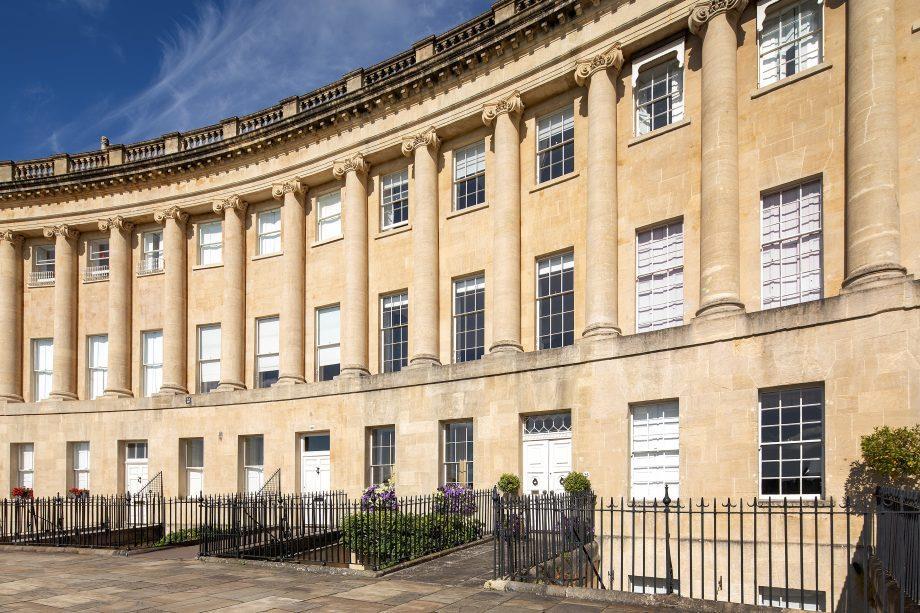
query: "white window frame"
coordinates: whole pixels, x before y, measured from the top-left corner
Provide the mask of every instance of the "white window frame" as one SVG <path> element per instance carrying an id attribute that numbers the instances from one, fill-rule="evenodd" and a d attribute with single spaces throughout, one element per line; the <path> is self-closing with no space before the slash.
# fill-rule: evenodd
<path id="1" fill-rule="evenodd" d="M 220 382 L 220 375 L 222 332 L 220 323 L 218 323 L 201 325 L 197 326 L 197 356 L 198 360 L 197 375 L 197 393 L 208 393 L 216 388 Z M 216 330 L 217 334 L 217 346 L 216 357 L 212 355 L 205 357 L 203 343 L 204 339 L 204 335 Z M 217 364 L 217 370 L 218 376 L 216 380 L 209 379 L 208 381 L 204 381 L 203 374 L 204 368 Z M 205 383 L 214 383 L 213 387 L 209 389 L 205 389 Z"/>
<path id="2" fill-rule="evenodd" d="M 281 333 L 279 316 L 275 315 L 257 318 L 255 321 L 255 372 L 254 387 L 258 388 L 271 386 L 262 386 L 260 372 L 271 372 L 271 369 L 262 370 L 261 362 L 267 359 L 274 358 L 277 366 L 278 375 L 280 379 L 280 335 Z M 278 344 L 274 351 L 263 351 L 261 338 L 262 334 L 261 330 L 261 326 L 274 320 L 278 330 L 277 338 Z"/>
<path id="3" fill-rule="evenodd" d="M 472 489 L 474 481 L 475 459 L 475 447 L 474 424 L 472 419 L 443 423 L 441 430 L 443 463 L 442 461 L 441 480 L 442 485 L 453 484 L 458 484 Z M 463 482 L 448 479 L 448 472 L 451 465 L 456 465 L 458 476 L 461 472 L 461 464 L 466 464 L 467 481 Z M 451 441 L 448 436 L 452 429 L 460 426 L 467 427 L 464 440 Z M 462 447 L 462 454 L 456 453 Z M 449 453 L 453 447 L 454 456 Z M 459 459 L 459 455 L 464 456 Z M 453 460 L 448 459 L 453 456 Z"/>
<path id="4" fill-rule="evenodd" d="M 408 366 L 409 305 L 408 291 L 403 291 L 380 296 L 379 318 L 380 334 L 379 338 L 380 346 L 380 373 L 387 373 L 397 372 Z M 385 326 L 384 322 L 385 314 L 388 308 L 404 311 L 405 317 L 405 324 Z M 401 359 L 386 359 L 386 347 L 401 345 L 402 354 Z M 400 328 L 403 328 L 403 339 L 397 342 L 386 342 L 387 333 Z"/>
<path id="5" fill-rule="evenodd" d="M 331 191 L 318 195 L 316 199 L 316 242 L 322 242 L 336 239 L 342 236 L 342 194 L 341 189 L 336 189 Z M 327 210 L 331 208 L 331 213 Z"/>
<path id="6" fill-rule="evenodd" d="M 380 180 L 381 190 L 380 226 L 381 231 L 393 229 L 408 225 L 409 221 L 409 179 L 408 168 L 382 176 Z M 388 217 L 396 219 L 394 212 L 397 207 L 405 209 L 405 219 L 398 221 L 388 221 Z M 398 189 L 397 197 L 394 197 L 394 189 Z"/>
<path id="7" fill-rule="evenodd" d="M 107 383 L 108 357 L 108 335 L 103 334 L 101 335 L 91 335 L 87 337 L 87 397 L 92 400 L 103 396 Z M 94 342 L 99 342 L 104 338 L 105 354 L 105 364 L 97 364 L 95 360 L 96 355 L 93 350 Z M 97 374 L 101 380 L 101 390 L 94 387 Z"/>
<path id="8" fill-rule="evenodd" d="M 485 353 L 485 277 L 484 272 L 470 276 L 454 279 L 452 286 L 452 317 L 453 361 L 457 363 L 481 359 Z M 476 327 L 471 330 L 464 328 L 463 334 L 473 330 L 482 341 L 482 345 L 460 348 L 460 332 L 458 328 L 461 321 L 465 322 L 471 317 L 475 318 L 481 315 L 482 327 Z M 481 291 L 482 299 L 481 309 L 474 306 L 473 310 L 457 312 L 457 303 L 461 293 L 465 297 L 469 292 L 473 292 L 473 300 Z M 479 354 L 475 357 L 468 359 L 464 356 L 462 360 L 460 351 L 467 351 L 471 349 Z"/>
<path id="9" fill-rule="evenodd" d="M 186 492 L 188 498 L 199 498 L 204 492 L 192 492 L 190 488 L 190 474 L 195 473 L 200 474 L 202 486 L 204 482 L 204 440 L 201 436 L 183 439 L 184 447 Z M 190 452 L 193 446 L 199 444 L 201 447 L 201 462 L 199 466 L 191 463 L 192 454 Z"/>
<path id="10" fill-rule="evenodd" d="M 632 111 L 635 137 L 651 133 L 682 121 L 685 115 L 686 106 L 685 77 L 684 73 L 685 59 L 685 42 L 684 38 L 679 38 L 633 60 L 631 78 L 633 101 L 633 107 Z M 658 128 L 653 128 L 650 119 L 649 129 L 643 131 L 639 119 L 639 82 L 643 74 L 676 61 L 679 78 L 679 98 L 672 102 L 671 120 L 666 124 Z M 673 105 L 677 105 L 677 111 L 673 110 Z"/>
<path id="11" fill-rule="evenodd" d="M 144 439 L 124 441 L 125 463 L 147 463 L 149 460 L 149 450 L 148 441 Z"/>
<path id="12" fill-rule="evenodd" d="M 824 60 L 824 0 L 760 0 L 757 5 L 756 21 L 758 60 L 758 83 L 761 88 L 781 81 L 810 68 L 821 65 Z M 813 4 L 817 15 L 817 28 L 813 34 L 807 36 L 817 36 L 817 60 L 807 66 L 801 67 L 800 63 L 801 51 L 797 52 L 796 59 L 796 70 L 791 74 L 784 76 L 776 75 L 765 80 L 763 61 L 766 54 L 763 50 L 763 36 L 767 21 L 781 16 L 786 12 L 792 9 L 801 10 L 802 5 Z M 799 36 L 794 42 L 783 45 L 779 45 L 775 51 L 781 59 L 781 52 L 783 48 L 794 44 L 800 50 L 800 43 L 807 37 Z M 782 61 L 778 61 L 777 68 L 781 65 Z"/>
<path id="13" fill-rule="evenodd" d="M 163 231 L 160 229 L 141 232 L 141 260 L 138 267 L 138 272 L 140 275 L 153 274 L 164 270 L 164 254 Z M 154 236 L 158 237 L 157 243 L 160 249 L 148 249 L 148 240 Z"/>
<path id="14" fill-rule="evenodd" d="M 537 350 L 552 349 L 567 346 L 574 344 L 575 288 L 574 251 L 570 250 L 564 252 L 539 258 L 535 263 L 535 285 L 534 289 L 535 299 L 535 346 Z M 553 296 L 562 296 L 564 301 L 567 294 L 572 304 L 572 329 L 567 331 L 564 326 L 566 309 L 561 310 L 563 326 L 561 333 L 563 337 L 562 345 L 550 345 L 546 347 L 541 347 L 540 319 L 543 314 L 543 300 L 548 300 L 551 304 Z M 550 275 L 557 274 L 554 269 L 561 265 L 560 272 L 564 276 L 567 270 L 571 270 L 572 280 L 572 288 L 568 290 L 562 289 L 558 292 L 550 292 L 544 296 L 540 294 L 540 266 L 546 262 L 550 267 Z M 567 333 L 571 334 L 572 342 L 567 344 L 564 338 Z M 558 313 L 550 313 L 549 317 L 555 317 Z M 549 338 L 554 335 L 551 327 Z"/>
<path id="15" fill-rule="evenodd" d="M 333 348 L 339 359 L 338 363 L 341 368 L 341 355 L 340 351 L 341 337 L 341 309 L 339 304 L 335 304 L 322 307 L 315 309 L 315 336 L 316 340 L 315 359 L 315 377 L 316 381 L 332 380 L 322 378 L 322 367 L 328 365 L 332 365 L 332 363 L 326 364 L 322 364 L 322 356 L 326 353 L 332 353 Z M 320 315 L 334 311 L 338 313 L 338 332 L 336 342 L 321 343 L 324 336 L 321 323 L 322 319 Z"/>
<path id="16" fill-rule="evenodd" d="M 767 499 L 814 500 L 823 498 L 826 487 L 826 458 L 827 454 L 826 435 L 826 400 L 823 386 L 819 384 L 807 384 L 799 386 L 758 390 L 758 498 Z M 817 392 L 819 398 L 818 403 L 820 415 L 820 434 L 818 438 L 805 438 L 801 436 L 796 440 L 783 441 L 782 429 L 783 425 L 782 413 L 784 408 L 790 408 L 795 405 L 783 404 L 782 398 L 783 394 L 798 394 L 801 400 L 805 392 Z M 801 487 L 804 476 L 801 467 L 803 451 L 801 447 L 814 444 L 820 445 L 820 492 L 816 494 L 801 494 Z M 782 466 L 784 458 L 782 446 L 796 445 L 800 446 L 797 458 L 790 458 L 789 462 L 798 460 L 800 468 L 797 478 L 800 486 L 800 494 L 783 494 L 782 489 Z M 778 441 L 764 442 L 764 427 L 773 427 L 775 424 L 764 424 L 764 412 L 774 407 L 764 407 L 764 396 L 777 394 L 781 398 L 777 407 L 779 416 L 776 424 L 778 435 Z M 775 494 L 764 494 L 764 479 L 774 479 L 779 480 L 779 492 Z M 778 462 L 779 470 L 778 477 L 764 476 L 764 462 Z M 785 422 L 789 424 L 796 423 L 801 434 L 803 424 L 815 424 L 814 420 L 805 421 L 802 417 L 803 400 L 799 402 L 800 416 L 798 422 Z M 764 457 L 766 447 L 774 447 L 780 450 L 779 461 Z"/>
<path id="17" fill-rule="evenodd" d="M 453 202 L 453 210 L 458 211 L 477 206 L 485 205 L 486 201 L 485 167 L 486 163 L 485 152 L 485 139 L 478 141 L 454 150 L 453 155 L 453 182 L 452 186 Z M 471 180 L 476 182 L 475 188 L 472 192 L 468 191 L 464 194 L 464 202 L 461 207 L 459 191 L 461 185 L 467 185 Z M 473 202 L 469 203 L 471 192 Z M 464 174 L 460 176 L 461 168 Z M 469 171 L 472 165 L 472 172 Z"/>
<path id="18" fill-rule="evenodd" d="M 760 283 L 761 309 L 777 308 L 823 299 L 824 281 L 823 190 L 823 182 L 821 178 L 804 181 L 775 190 L 762 193 L 760 201 Z M 799 289 L 797 299 L 784 302 L 782 292 L 782 243 L 791 242 L 793 238 L 798 242 L 796 266 L 798 270 L 797 280 Z M 802 300 L 802 273 L 801 266 L 803 258 L 802 247 L 804 239 L 817 237 L 817 257 L 818 263 L 816 296 L 807 300 Z M 780 257 L 779 296 L 776 304 L 767 304 L 765 256 L 769 247 L 780 243 Z M 797 223 L 799 231 L 794 235 L 782 236 L 782 199 L 784 194 L 793 190 L 798 190 Z M 817 227 L 802 233 L 802 210 L 803 188 L 810 186 L 817 184 Z M 779 214 L 779 238 L 765 241 L 765 200 L 775 196 L 780 197 Z"/>
<path id="19" fill-rule="evenodd" d="M 108 237 L 89 240 L 87 243 L 87 264 L 84 270 L 84 281 L 91 281 L 104 280 L 109 278 L 110 259 L 110 246 Z M 101 247 L 104 243 L 104 249 Z"/>
<path id="20" fill-rule="evenodd" d="M 263 486 L 265 477 L 264 470 L 264 454 L 265 450 L 264 439 L 264 435 L 246 435 L 242 437 L 242 455 L 240 459 L 243 473 L 243 490 L 248 492 L 248 475 L 249 471 L 258 471 L 261 475 L 261 479 Z M 249 463 L 248 460 L 257 458 L 249 458 L 250 450 L 255 441 L 260 442 L 258 447 L 261 457 L 261 463 Z"/>
<path id="21" fill-rule="evenodd" d="M 369 453 L 368 462 L 368 485 L 379 485 L 391 479 L 395 473 L 396 467 L 396 441 L 395 426 L 391 425 L 389 426 L 380 426 L 369 429 L 368 436 L 369 437 L 368 444 Z M 375 463 L 375 451 L 378 449 L 389 449 L 389 463 Z M 380 434 L 390 433 L 391 437 L 388 444 L 376 445 L 375 435 Z M 375 481 L 375 476 L 381 476 L 385 471 L 388 476 L 380 481 Z"/>
<path id="22" fill-rule="evenodd" d="M 675 400 L 652 403 L 637 404 L 630 407 L 630 499 L 649 499 L 653 498 L 638 491 L 640 484 L 635 480 L 637 468 L 649 468 L 637 466 L 637 459 L 640 453 L 645 457 L 658 459 L 655 472 L 660 477 L 664 468 L 663 458 L 676 456 L 677 479 L 673 481 L 661 479 L 657 481 L 648 481 L 642 484 L 648 489 L 657 486 L 661 487 L 661 495 L 654 498 L 661 500 L 664 496 L 664 485 L 669 486 L 668 493 L 671 499 L 678 500 L 680 493 L 680 417 L 679 402 Z M 655 434 L 655 448 L 651 450 L 652 444 L 648 444 L 649 449 L 639 450 L 637 439 L 637 429 L 643 425 L 647 434 Z M 675 423 L 677 430 L 673 445 L 669 444 L 670 439 L 661 435 L 669 423 Z M 649 415 L 647 419 L 637 419 L 639 413 Z M 649 414 L 659 411 L 662 415 L 653 417 Z M 655 427 L 660 429 L 656 432 L 651 432 Z M 650 435 L 645 442 L 653 440 Z M 673 417 L 668 414 L 673 412 Z"/>
<path id="23" fill-rule="evenodd" d="M 282 234 L 282 218 L 281 214 L 282 210 L 279 206 L 259 211 L 256 216 L 257 236 L 257 255 L 271 255 L 280 254 L 282 250 L 281 238 Z M 265 231 L 263 227 L 263 221 L 268 215 L 273 213 L 277 214 L 277 230 L 273 230 Z M 265 245 L 267 241 L 277 242 L 277 249 L 272 249 Z"/>
<path id="24" fill-rule="evenodd" d="M 55 280 L 56 267 L 55 260 L 55 245 L 52 243 L 32 246 L 32 268 L 30 278 L 30 285 L 53 285 Z"/>
<path id="25" fill-rule="evenodd" d="M 141 380 L 142 392 L 145 397 L 155 396 L 161 389 L 153 390 L 148 389 L 148 381 L 149 373 L 158 371 L 161 386 L 162 386 L 163 368 L 163 358 L 162 354 L 163 348 L 163 330 L 144 330 L 141 335 Z M 150 362 L 147 361 L 147 345 L 150 340 L 159 337 L 161 358 L 159 362 L 154 361 Z"/>
<path id="26" fill-rule="evenodd" d="M 218 266 L 222 264 L 223 224 L 221 220 L 198 222 L 196 230 L 198 250 L 198 266 Z M 220 240 L 205 243 L 204 240 L 208 232 L 216 227 L 218 229 L 215 234 L 219 235 Z M 211 261 L 206 261 L 206 257 Z M 206 256 L 207 252 L 211 254 Z"/>
<path id="27" fill-rule="evenodd" d="M 25 488 L 34 489 L 35 457 L 34 443 L 19 443 L 16 445 L 17 461 L 17 481 L 18 487 Z"/>
<path id="28" fill-rule="evenodd" d="M 536 134 L 535 143 L 536 154 L 535 159 L 535 170 L 536 184 L 547 183 L 575 173 L 575 153 L 574 149 L 575 139 L 575 120 L 574 105 L 571 104 L 537 118 L 535 122 L 535 130 Z M 572 153 L 571 158 L 571 169 L 567 172 L 564 165 L 567 158 L 563 153 L 561 174 L 553 175 L 550 169 L 550 177 L 543 179 L 541 175 L 541 157 L 556 150 L 565 150 L 566 146 L 571 146 Z M 539 147 L 543 131 L 549 131 L 551 137 L 557 124 L 553 121 L 557 116 L 561 116 L 558 123 L 560 132 L 564 135 L 568 124 L 571 124 L 571 137 L 554 144 L 550 144 L 543 148 Z M 546 167 L 552 168 L 555 164 L 549 162 Z M 540 125 L 546 123 L 550 125 Z"/>
<path id="29" fill-rule="evenodd" d="M 679 219 L 636 232 L 636 278 L 635 282 L 636 300 L 635 309 L 636 332 L 640 333 L 683 325 L 684 293 L 683 279 L 684 267 L 684 245 L 683 220 Z M 652 283 L 650 299 L 654 299 L 656 284 L 660 278 L 664 278 L 664 288 L 669 297 L 667 303 L 669 307 L 678 307 L 678 302 L 670 294 L 679 293 L 680 320 L 668 318 L 643 327 L 641 323 L 641 289 L 644 282 L 648 281 Z M 670 254 L 679 247 L 679 261 L 668 260 L 665 266 L 656 269 L 653 264 L 644 272 L 640 271 L 643 245 L 642 240 L 643 235 L 649 235 L 648 248 L 653 254 L 656 244 L 665 246 Z M 664 232 L 664 236 L 656 238 L 658 232 Z"/>
<path id="30" fill-rule="evenodd" d="M 31 340 L 32 350 L 32 396 L 35 402 L 49 399 L 53 384 L 53 357 L 54 347 L 52 338 L 37 338 Z M 40 368 L 39 362 L 39 348 L 46 344 L 50 349 L 49 358 L 50 364 L 45 364 L 46 368 Z M 46 383 L 47 392 L 42 392 L 42 382 Z"/>
<path id="31" fill-rule="evenodd" d="M 71 444 L 73 478 L 73 487 L 88 490 L 90 489 L 90 468 L 91 464 L 90 445 L 89 441 L 78 441 Z M 85 450 L 86 463 L 84 467 L 81 462 L 81 452 Z M 82 477 L 85 476 L 85 483 L 81 486 Z"/>

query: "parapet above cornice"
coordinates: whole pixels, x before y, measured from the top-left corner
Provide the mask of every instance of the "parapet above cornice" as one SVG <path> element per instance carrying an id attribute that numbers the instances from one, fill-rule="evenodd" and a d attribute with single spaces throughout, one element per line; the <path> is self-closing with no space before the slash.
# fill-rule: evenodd
<path id="1" fill-rule="evenodd" d="M 215 125 L 126 145 L 103 143 L 101 150 L 72 155 L 63 154 L 21 162 L 0 162 L 0 202 L 37 197 L 72 197 L 104 190 L 117 192 L 148 188 L 151 183 L 181 180 L 213 171 L 208 168 L 218 164 L 248 164 L 248 158 L 272 155 L 270 150 L 294 139 L 313 140 L 350 129 L 350 124 L 368 121 L 433 94 L 435 90 L 456 87 L 458 81 L 492 69 L 496 57 L 520 53 L 520 47 L 535 45 L 561 28 L 570 29 L 589 19 L 603 2 L 615 10 L 620 0 L 515 0 L 497 3 L 487 12 L 443 34 L 423 39 L 410 49 L 373 66 L 353 71 L 335 82 L 308 93 L 288 98 L 269 108 L 241 117 L 231 117 Z"/>
<path id="2" fill-rule="evenodd" d="M 748 4 L 748 0 L 700 0 L 691 10 L 688 22 L 689 29 L 695 34 L 699 36 L 703 36 L 707 25 L 712 18 L 721 14 L 726 14 L 731 18 L 737 18 Z"/>

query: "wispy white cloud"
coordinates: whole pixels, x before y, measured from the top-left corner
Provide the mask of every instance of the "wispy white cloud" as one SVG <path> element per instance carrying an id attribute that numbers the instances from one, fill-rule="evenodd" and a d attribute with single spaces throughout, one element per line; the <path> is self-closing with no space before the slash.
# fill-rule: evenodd
<path id="1" fill-rule="evenodd" d="M 147 87 L 117 104 L 83 117 L 49 135 L 47 144 L 75 142 L 94 143 L 103 132 L 115 142 L 128 142 L 215 123 L 229 116 L 250 113 L 290 95 L 302 93 L 331 81 L 357 67 L 369 65 L 403 49 L 424 36 L 451 27 L 474 12 L 470 4 L 446 0 L 339 0 L 335 2 L 320 0 L 269 0 L 262 2 L 231 1 L 219 5 L 209 1 L 200 5 L 194 18 L 174 24 L 174 29 L 160 40 L 161 55 L 158 72 Z"/>

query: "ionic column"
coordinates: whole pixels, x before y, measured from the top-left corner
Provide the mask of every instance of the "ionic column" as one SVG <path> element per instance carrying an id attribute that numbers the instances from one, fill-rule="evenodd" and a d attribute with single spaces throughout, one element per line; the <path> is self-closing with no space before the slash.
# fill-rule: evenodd
<path id="1" fill-rule="evenodd" d="M 187 261 L 186 226 L 189 215 L 175 206 L 155 213 L 155 220 L 164 225 L 165 277 L 163 312 L 163 339 L 164 349 L 163 380 L 159 395 L 187 394 Z"/>
<path id="2" fill-rule="evenodd" d="M 368 375 L 368 274 L 367 193 L 366 182 L 369 165 L 361 154 L 355 154 L 352 158 L 335 162 L 333 172 L 336 179 L 345 179 L 345 194 L 343 206 L 344 282 L 345 289 L 342 306 L 341 361 L 340 377 Z"/>
<path id="3" fill-rule="evenodd" d="M 412 250 L 413 287 L 410 293 L 410 330 L 413 352 L 410 362 L 411 366 L 427 366 L 440 365 L 439 338 L 439 285 L 438 218 L 437 158 L 440 141 L 434 128 L 430 128 L 421 134 L 403 141 L 402 151 L 405 156 L 414 155 L 414 188 L 415 200 L 413 213 Z"/>
<path id="4" fill-rule="evenodd" d="M 224 200 L 213 202 L 212 210 L 223 217 L 222 239 L 223 289 L 221 319 L 221 347 L 220 382 L 216 391 L 231 391 L 245 389 L 244 376 L 245 348 L 245 222 L 248 203 L 238 196 L 234 195 Z"/>
<path id="5" fill-rule="evenodd" d="M 898 190 L 898 133 L 896 75 L 896 33 L 894 0 L 854 0 L 847 3 L 846 84 L 846 207 L 845 212 L 846 252 L 844 288 L 877 281 L 904 276 L 906 270 L 901 266 Z"/>
<path id="6" fill-rule="evenodd" d="M 618 243 L 616 79 L 625 59 L 618 43 L 601 54 L 577 64 L 575 72 L 576 83 L 588 88 L 588 140 L 587 189 L 586 259 L 586 324 L 583 337 L 592 337 L 619 335 L 621 331 L 618 325 Z"/>
<path id="7" fill-rule="evenodd" d="M 281 213 L 282 225 L 282 248 L 283 252 L 281 264 L 283 277 L 280 316 L 281 342 L 279 379 L 276 385 L 288 385 L 305 383 L 305 265 L 306 251 L 304 199 L 306 191 L 300 181 L 292 180 L 272 187 L 272 197 L 283 202 Z"/>
<path id="8" fill-rule="evenodd" d="M 701 170 L 700 305 L 696 315 L 743 311 L 744 306 L 740 298 L 740 262 L 738 128 L 736 60 L 737 46 L 736 22 L 748 0 L 705 0 L 692 8 L 689 20 L 690 30 L 703 39 L 701 91 Z"/>
<path id="9" fill-rule="evenodd" d="M 119 216 L 99 221 L 100 230 L 109 232 L 109 276 L 108 299 L 108 363 L 107 384 L 103 394 L 108 397 L 124 398 L 132 396 L 131 378 L 132 266 L 132 232 L 135 224 Z"/>
<path id="10" fill-rule="evenodd" d="M 521 248 L 520 225 L 521 209 L 520 186 L 520 146 L 519 119 L 524 106 L 518 92 L 514 92 L 504 99 L 485 105 L 483 112 L 483 122 L 488 126 L 494 122 L 495 182 L 494 188 L 492 245 L 493 257 L 491 286 L 493 293 L 492 323 L 493 337 L 490 353 L 521 352 L 521 281 L 520 266 Z"/>
<path id="11" fill-rule="evenodd" d="M 23 237 L 8 230 L 0 231 L 0 402 L 22 402 L 22 361 L 21 356 L 22 334 L 22 256 L 21 252 Z"/>
<path id="12" fill-rule="evenodd" d="M 43 229 L 45 238 L 55 238 L 55 273 L 53 323 L 53 367 L 51 400 L 74 400 L 78 399 L 76 385 L 77 352 L 76 331 L 77 303 L 77 265 L 76 244 L 79 234 L 77 230 L 67 224 Z"/>

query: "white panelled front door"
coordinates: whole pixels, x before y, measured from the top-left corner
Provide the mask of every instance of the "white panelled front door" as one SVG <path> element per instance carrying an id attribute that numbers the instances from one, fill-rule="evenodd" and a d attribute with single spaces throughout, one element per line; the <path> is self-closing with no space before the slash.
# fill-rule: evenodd
<path id="1" fill-rule="evenodd" d="M 263 469 L 260 467 L 245 467 L 245 474 L 246 492 L 252 494 L 258 493 L 264 485 L 263 474 Z"/>
<path id="2" fill-rule="evenodd" d="M 321 452 L 303 452 L 301 460 L 301 492 L 316 492 L 329 490 L 330 484 L 330 456 L 329 451 Z"/>
<path id="3" fill-rule="evenodd" d="M 148 483 L 148 466 L 146 461 L 131 461 L 126 463 L 125 468 L 125 494 L 135 494 Z"/>
<path id="4" fill-rule="evenodd" d="M 561 433 L 555 437 L 550 438 L 525 439 L 523 445 L 523 455 L 524 477 L 522 487 L 524 494 L 533 494 L 564 491 L 560 481 L 572 470 L 571 451 L 571 433 Z"/>
<path id="5" fill-rule="evenodd" d="M 204 489 L 203 476 L 203 470 L 196 468 L 191 468 L 187 470 L 188 497 L 193 498 L 201 497 Z"/>

